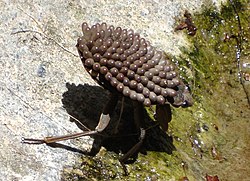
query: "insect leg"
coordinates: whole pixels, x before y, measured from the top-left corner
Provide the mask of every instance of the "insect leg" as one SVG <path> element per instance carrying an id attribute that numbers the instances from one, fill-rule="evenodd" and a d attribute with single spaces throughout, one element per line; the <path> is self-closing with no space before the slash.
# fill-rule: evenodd
<path id="1" fill-rule="evenodd" d="M 128 172 L 126 168 L 125 163 L 126 161 L 137 153 L 138 153 L 139 150 L 142 144 L 145 137 L 146 131 L 144 128 L 142 128 L 144 124 L 144 108 L 142 104 L 138 102 L 134 101 L 133 103 L 134 107 L 134 120 L 137 127 L 138 128 L 140 128 L 140 133 L 139 142 L 130 149 L 127 153 L 122 156 L 119 160 L 122 166 L 126 176 L 127 174 L 128 176 Z"/>

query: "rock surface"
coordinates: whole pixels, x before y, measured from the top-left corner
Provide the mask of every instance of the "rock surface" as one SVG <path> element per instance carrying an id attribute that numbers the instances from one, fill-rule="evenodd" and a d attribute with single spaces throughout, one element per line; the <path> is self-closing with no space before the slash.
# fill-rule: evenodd
<path id="1" fill-rule="evenodd" d="M 81 24 L 84 20 L 90 24 L 98 22 L 103 22 L 136 30 L 144 37 L 151 41 L 153 45 L 172 54 L 177 54 L 179 45 L 185 44 L 184 39 L 174 32 L 175 17 L 181 16 L 186 9 L 191 12 L 199 9 L 205 3 L 201 1 L 145 1 L 141 2 L 131 1 L 106 1 L 102 0 L 96 1 L 56 1 L 21 1 L 17 2 L 5 1 L 0 1 L 0 16 L 1 20 L 0 29 L 0 78 L 0 131 L 0 174 L 2 180 L 60 180 L 60 173 L 63 167 L 74 163 L 78 154 L 62 149 L 57 149 L 42 145 L 29 145 L 21 143 L 22 137 L 42 138 L 46 136 L 67 134 L 80 131 L 77 126 L 69 121 L 69 116 L 65 110 L 61 101 L 63 93 L 67 91 L 66 83 L 83 84 L 95 84 L 83 68 L 77 53 L 75 46 L 77 38 L 81 35 Z M 87 150 L 92 140 L 86 137 L 78 140 L 67 141 L 66 143 Z"/>

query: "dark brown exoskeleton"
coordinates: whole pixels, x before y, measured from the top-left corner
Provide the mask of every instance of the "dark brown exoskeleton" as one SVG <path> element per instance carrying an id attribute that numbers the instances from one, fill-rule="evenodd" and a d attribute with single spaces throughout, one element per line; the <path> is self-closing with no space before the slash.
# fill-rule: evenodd
<path id="1" fill-rule="evenodd" d="M 186 19 L 179 24 L 175 29 L 175 31 L 184 30 L 182 29 L 187 29 L 187 34 L 191 36 L 194 36 L 196 34 L 197 28 L 193 22 L 191 14 L 186 10 L 184 14 L 184 16 Z"/>
<path id="2" fill-rule="evenodd" d="M 192 105 L 192 97 L 187 87 L 178 76 L 174 65 L 165 57 L 161 51 L 157 51 L 150 43 L 132 30 L 123 29 L 120 27 L 109 26 L 105 23 L 100 24 L 98 23 L 90 27 L 85 22 L 82 25 L 83 36 L 78 38 L 76 46 L 82 62 L 86 70 L 99 85 L 110 91 L 110 99 L 100 116 L 99 122 L 94 131 L 85 131 L 80 133 L 56 137 L 47 137 L 41 140 L 33 139 L 24 139 L 24 143 L 32 143 L 36 144 L 45 143 L 47 144 L 88 135 L 94 135 L 103 131 L 110 122 L 110 118 L 117 104 L 118 100 L 124 97 L 130 98 L 133 102 L 134 110 L 134 118 L 135 124 L 141 132 L 139 142 L 127 152 L 124 156 L 119 159 L 123 167 L 126 174 L 127 174 L 126 168 L 124 162 L 130 158 L 135 153 L 136 153 L 142 144 L 146 133 L 143 121 L 143 112 L 144 106 L 156 105 L 156 118 L 163 130 L 167 130 L 171 117 L 171 113 L 170 104 L 176 107 L 187 107 Z M 117 125 L 120 123 L 117 119 Z"/>

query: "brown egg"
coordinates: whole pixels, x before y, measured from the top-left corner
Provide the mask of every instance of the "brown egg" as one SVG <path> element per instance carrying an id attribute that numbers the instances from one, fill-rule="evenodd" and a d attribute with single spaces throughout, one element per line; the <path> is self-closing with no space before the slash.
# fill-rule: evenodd
<path id="1" fill-rule="evenodd" d="M 105 58 L 101 58 L 100 61 L 100 65 L 103 66 L 107 65 L 108 60 Z"/>
<path id="2" fill-rule="evenodd" d="M 127 57 L 125 54 L 121 54 L 120 56 L 120 60 L 123 61 L 124 61 L 128 58 Z"/>
<path id="3" fill-rule="evenodd" d="M 170 89 L 171 88 L 175 87 L 175 83 L 173 81 L 169 80 L 167 80 L 167 85 Z"/>
<path id="4" fill-rule="evenodd" d="M 131 55 L 135 53 L 137 50 L 134 46 L 131 46 L 129 50 L 130 50 L 130 53 Z"/>
<path id="5" fill-rule="evenodd" d="M 136 72 L 136 73 L 140 75 L 144 75 L 145 73 L 145 69 L 141 68 L 138 68 Z"/>
<path id="6" fill-rule="evenodd" d="M 100 69 L 100 73 L 102 74 L 106 74 L 108 72 L 108 68 L 104 66 L 101 66 Z"/>
<path id="7" fill-rule="evenodd" d="M 126 42 L 122 42 L 120 45 L 120 47 L 125 49 L 124 53 L 125 55 L 125 51 L 126 51 L 130 48 L 131 44 L 127 42 L 125 43 Z M 130 52 L 127 52 L 126 55 L 129 56 L 130 54 Z M 127 40 L 128 40 L 128 39 L 127 38 Z"/>
<path id="8" fill-rule="evenodd" d="M 112 54 L 116 52 L 116 48 L 112 46 L 108 48 L 107 51 L 108 52 Z"/>
<path id="9" fill-rule="evenodd" d="M 135 60 L 139 60 L 141 56 L 138 52 L 137 52 L 133 54 Z"/>
<path id="10" fill-rule="evenodd" d="M 123 66 L 128 67 L 129 67 L 131 63 L 128 61 L 123 61 Z"/>
<path id="11" fill-rule="evenodd" d="M 133 63 L 135 64 L 139 67 L 141 67 L 143 64 L 144 63 L 143 60 L 139 59 L 138 59 Z"/>
<path id="12" fill-rule="evenodd" d="M 137 94 L 137 101 L 141 102 L 142 104 L 145 100 L 145 98 L 143 94 Z"/>
<path id="13" fill-rule="evenodd" d="M 105 40 L 109 39 L 112 33 L 112 29 L 108 28 L 105 32 L 105 37 L 104 38 Z"/>
<path id="14" fill-rule="evenodd" d="M 145 55 L 149 61 L 152 57 L 153 57 L 155 52 L 154 52 L 153 48 L 152 50 L 148 50 L 146 55 Z"/>
<path id="15" fill-rule="evenodd" d="M 136 91 L 140 93 L 143 91 L 144 87 L 142 83 L 138 83 L 137 86 Z"/>
<path id="16" fill-rule="evenodd" d="M 107 46 L 105 45 L 101 45 L 99 48 L 99 52 L 102 56 L 105 52 L 106 54 L 107 48 Z"/>
<path id="17" fill-rule="evenodd" d="M 131 80 L 129 83 L 129 87 L 132 89 L 136 89 L 137 87 L 137 82 L 135 80 Z"/>
<path id="18" fill-rule="evenodd" d="M 96 62 L 96 63 L 93 64 L 93 70 L 98 72 L 100 69 L 100 64 Z"/>
<path id="19" fill-rule="evenodd" d="M 131 91 L 130 90 L 127 86 L 124 86 L 124 87 L 122 92 L 124 96 L 128 97 L 129 96 Z"/>
<path id="20" fill-rule="evenodd" d="M 152 69 L 152 66 L 148 64 L 143 64 L 142 67 L 143 70 L 144 68 L 145 72 L 149 70 L 151 67 Z"/>
<path id="21" fill-rule="evenodd" d="M 102 24 L 101 22 L 100 28 L 105 31 L 107 30 L 107 25 L 104 21 Z"/>
<path id="22" fill-rule="evenodd" d="M 91 35 L 91 30 L 88 26 L 87 23 L 83 23 L 82 25 L 82 29 L 84 36 L 85 37 L 89 39 Z"/>
<path id="23" fill-rule="evenodd" d="M 128 70 L 128 68 L 126 67 L 122 67 L 119 72 L 125 75 L 127 74 Z"/>
<path id="24" fill-rule="evenodd" d="M 152 81 L 148 81 L 147 88 L 150 90 L 154 90 L 155 86 L 155 85 Z"/>
<path id="25" fill-rule="evenodd" d="M 80 44 L 80 42 L 78 48 L 81 52 L 86 51 L 88 51 L 88 47 L 84 44 Z"/>
<path id="26" fill-rule="evenodd" d="M 94 41 L 90 40 L 86 43 L 86 46 L 88 47 L 88 51 L 89 49 L 90 51 L 93 46 L 93 42 Z"/>
<path id="27" fill-rule="evenodd" d="M 141 83 L 141 76 L 137 74 L 135 74 L 134 79 L 135 81 L 139 83 L 140 81 Z"/>
<path id="28" fill-rule="evenodd" d="M 93 55 L 93 58 L 95 62 L 100 62 L 101 56 L 99 53 L 97 53 Z"/>
<path id="29" fill-rule="evenodd" d="M 116 51 L 118 54 L 122 54 L 123 53 L 125 49 L 120 47 L 121 48 L 117 48 Z"/>
<path id="30" fill-rule="evenodd" d="M 120 37 L 122 31 L 121 27 L 117 27 L 113 33 L 113 35 L 112 33 L 113 37 L 117 38 Z"/>
<path id="31" fill-rule="evenodd" d="M 138 52 L 141 57 L 144 56 L 145 56 L 145 55 L 147 51 L 147 49 L 146 48 L 141 46 L 139 50 L 138 51 Z"/>
<path id="32" fill-rule="evenodd" d="M 152 79 L 154 75 L 152 72 L 148 71 L 146 72 L 145 72 L 144 76 L 146 76 L 149 80 L 153 80 Z"/>
<path id="33" fill-rule="evenodd" d="M 127 38 L 127 29 L 123 29 L 121 33 L 121 39 L 123 43 Z"/>
<path id="34" fill-rule="evenodd" d="M 100 32 L 100 39 L 102 39 L 103 40 L 105 36 L 105 31 L 104 30 L 100 30 L 99 34 Z"/>
<path id="35" fill-rule="evenodd" d="M 135 72 L 136 72 L 136 71 L 138 67 L 136 64 L 131 64 L 129 67 L 129 69 Z"/>
<path id="36" fill-rule="evenodd" d="M 111 25 L 110 24 L 109 29 L 113 32 L 115 28 L 113 27 L 115 26 Z"/>
<path id="37" fill-rule="evenodd" d="M 124 85 L 127 86 L 129 85 L 130 80 L 126 77 L 124 77 L 123 82 Z"/>
<path id="38" fill-rule="evenodd" d="M 147 58 L 145 56 L 141 56 L 143 57 L 140 57 L 140 60 L 144 63 L 142 64 L 147 64 Z"/>
<path id="39" fill-rule="evenodd" d="M 131 50 L 127 49 L 125 49 L 124 53 L 126 56 L 130 56 L 131 54 Z"/>
<path id="40" fill-rule="evenodd" d="M 173 97 L 177 95 L 177 92 L 174 90 L 169 88 L 165 88 L 165 90 L 169 93 L 167 94 L 171 97 Z"/>
<path id="41" fill-rule="evenodd" d="M 151 101 L 152 102 L 156 102 L 157 101 L 157 97 L 155 93 L 154 92 L 150 92 L 149 97 Z"/>
<path id="42" fill-rule="evenodd" d="M 152 60 L 156 61 L 158 65 L 159 60 L 162 58 L 162 52 L 160 51 L 156 51 L 153 57 L 152 56 Z"/>
<path id="43" fill-rule="evenodd" d="M 141 38 L 140 41 L 140 45 L 142 45 L 146 47 L 146 40 L 143 38 Z"/>
<path id="44" fill-rule="evenodd" d="M 91 29 L 89 28 L 87 23 L 85 21 L 82 25 L 82 29 L 83 33 L 85 33 Z"/>
<path id="45" fill-rule="evenodd" d="M 161 95 L 165 97 L 169 96 L 168 90 L 164 89 L 161 90 Z"/>
<path id="46" fill-rule="evenodd" d="M 88 67 L 92 67 L 94 63 L 94 60 L 91 58 L 89 58 L 85 60 L 84 65 Z"/>
<path id="47" fill-rule="evenodd" d="M 110 84 L 114 87 L 116 87 L 117 86 L 119 82 L 115 77 L 111 77 L 110 82 Z"/>
<path id="48" fill-rule="evenodd" d="M 82 55 L 85 59 L 92 58 L 92 53 L 88 51 L 84 51 L 83 50 Z"/>
<path id="49" fill-rule="evenodd" d="M 142 103 L 146 106 L 150 106 L 151 104 L 151 102 L 149 98 L 145 98 L 144 103 Z"/>
<path id="50" fill-rule="evenodd" d="M 157 102 L 162 105 L 165 104 L 165 100 L 166 101 L 164 97 L 162 95 L 158 95 L 160 96 L 157 96 Z"/>
<path id="51" fill-rule="evenodd" d="M 117 53 L 113 53 L 111 57 L 112 59 L 116 60 L 120 60 L 120 55 Z"/>
<path id="52" fill-rule="evenodd" d="M 171 72 L 173 76 L 174 79 L 178 74 L 176 73 L 178 72 L 172 71 L 171 71 Z"/>
<path id="53" fill-rule="evenodd" d="M 142 91 L 143 94 L 146 98 L 149 97 L 150 93 L 149 89 L 145 87 L 143 89 L 143 93 Z"/>
<path id="54" fill-rule="evenodd" d="M 160 71 L 163 71 L 164 70 L 164 66 L 162 65 L 157 65 L 154 67 Z"/>
<path id="55" fill-rule="evenodd" d="M 175 70 L 175 66 L 172 64 L 168 65 L 170 66 L 170 70 L 173 71 Z"/>
<path id="56" fill-rule="evenodd" d="M 92 25 L 91 29 L 92 35 L 94 35 L 97 31 L 97 26 L 96 25 Z M 89 39 L 93 39 L 93 36 L 92 37 Z"/>
<path id="57" fill-rule="evenodd" d="M 103 41 L 103 45 L 106 45 L 107 48 L 111 47 L 113 42 L 114 41 L 110 38 L 108 38 L 104 43 Z"/>
<path id="58" fill-rule="evenodd" d="M 120 41 L 117 41 L 117 40 L 113 42 L 112 47 L 114 47 L 116 50 L 120 45 Z"/>
<path id="59" fill-rule="evenodd" d="M 173 76 L 172 72 L 167 72 L 166 75 L 166 79 L 170 80 L 174 77 Z"/>
<path id="60" fill-rule="evenodd" d="M 103 43 L 103 39 L 101 38 L 97 39 L 94 43 L 94 46 L 100 47 Z M 100 35 L 101 37 L 101 34 Z"/>
<path id="61" fill-rule="evenodd" d="M 132 99 L 133 100 L 137 100 L 137 93 L 135 91 L 131 91 L 129 96 L 131 100 Z"/>
<path id="62" fill-rule="evenodd" d="M 162 89 L 159 85 L 155 85 L 154 90 L 153 90 L 157 95 L 161 94 Z"/>
<path id="63" fill-rule="evenodd" d="M 159 86 L 160 84 L 160 86 L 165 88 L 166 87 L 168 86 L 168 83 L 166 79 L 161 79 Z"/>
<path id="64" fill-rule="evenodd" d="M 161 82 L 161 78 L 158 76 L 153 76 L 152 80 L 155 84 L 159 84 Z"/>
<path id="65" fill-rule="evenodd" d="M 148 83 L 149 79 L 145 76 L 141 76 L 141 83 L 146 86 Z"/>
<path id="66" fill-rule="evenodd" d="M 118 83 L 117 87 L 116 87 L 119 92 L 122 92 L 124 88 L 124 85 L 122 83 Z"/>
<path id="67" fill-rule="evenodd" d="M 112 75 L 109 71 L 105 76 L 105 79 L 108 81 L 110 81 L 112 77 Z"/>
<path id="68" fill-rule="evenodd" d="M 112 57 L 112 53 L 106 51 L 103 55 L 104 58 L 110 59 Z"/>
<path id="69" fill-rule="evenodd" d="M 160 71 L 159 73 L 159 77 L 162 78 L 166 78 L 166 72 L 164 71 Z"/>
<path id="70" fill-rule="evenodd" d="M 105 32 L 104 40 L 108 41 L 106 40 L 111 38 L 110 37 L 112 33 L 112 29 L 108 28 L 107 29 Z"/>
<path id="71" fill-rule="evenodd" d="M 121 82 L 123 82 L 124 78 L 124 74 L 120 73 L 118 73 L 116 77 L 118 81 L 119 80 Z"/>
<path id="72" fill-rule="evenodd" d="M 173 78 L 172 80 L 176 87 L 177 86 L 180 84 L 180 80 L 176 78 Z"/>
<path id="73" fill-rule="evenodd" d="M 132 63 L 136 60 L 134 56 L 132 55 L 131 55 L 127 57 L 127 61 L 130 61 L 128 62 Z"/>
<path id="74" fill-rule="evenodd" d="M 117 75 L 119 72 L 117 68 L 114 67 L 110 69 L 110 72 L 114 77 L 117 76 Z"/>
<path id="75" fill-rule="evenodd" d="M 156 68 L 152 68 L 148 71 L 150 72 L 154 75 L 158 75 L 159 74 L 159 70 Z"/>
<path id="76" fill-rule="evenodd" d="M 101 36 L 99 32 L 94 32 L 96 33 L 92 33 L 91 40 L 95 41 L 101 37 L 99 36 Z"/>
<path id="77" fill-rule="evenodd" d="M 153 68 L 156 64 L 156 61 L 155 60 L 151 60 L 151 59 L 147 61 L 147 63 L 149 68 Z"/>
<path id="78" fill-rule="evenodd" d="M 169 72 L 171 70 L 169 65 L 165 65 L 167 66 L 164 66 L 164 72 Z"/>
<path id="79" fill-rule="evenodd" d="M 130 80 L 134 79 L 135 73 L 134 71 L 130 70 L 129 71 L 128 69 L 127 76 Z"/>
<path id="80" fill-rule="evenodd" d="M 109 59 L 107 63 L 107 66 L 111 68 L 115 66 L 115 61 L 113 59 Z"/>

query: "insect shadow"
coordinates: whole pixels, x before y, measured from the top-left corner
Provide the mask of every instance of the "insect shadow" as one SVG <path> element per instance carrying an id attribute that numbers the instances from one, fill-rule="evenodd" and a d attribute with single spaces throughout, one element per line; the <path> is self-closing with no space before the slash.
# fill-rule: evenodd
<path id="1" fill-rule="evenodd" d="M 94 141 L 91 151 L 89 152 L 80 151 L 76 149 L 69 149 L 69 147 L 65 147 L 61 145 L 63 144 L 54 143 L 49 146 L 55 147 L 59 147 L 64 148 L 68 150 L 79 152 L 90 155 L 95 156 L 100 150 L 101 146 L 105 147 L 108 151 L 112 151 L 116 153 L 121 153 L 126 154 L 139 140 L 139 132 L 134 122 L 133 109 L 132 103 L 130 99 L 125 99 L 124 104 L 124 108 L 122 112 L 121 118 L 116 132 L 114 131 L 116 127 L 120 115 L 121 109 L 121 101 L 118 103 L 114 112 L 111 116 L 111 121 L 107 128 L 103 131 L 101 135 L 93 135 Z M 109 92 L 98 86 L 94 86 L 86 84 L 82 85 L 81 84 L 76 86 L 75 84 L 66 83 L 67 91 L 63 93 L 62 103 L 67 112 L 73 117 L 77 119 L 78 121 L 70 117 L 70 121 L 74 122 L 81 130 L 86 131 L 86 127 L 91 130 L 94 130 L 98 123 L 103 108 L 107 102 L 108 98 Z M 146 132 L 146 136 L 142 146 L 139 152 L 144 154 L 148 151 L 167 152 L 165 153 L 171 154 L 176 149 L 173 143 L 172 137 L 167 135 L 147 114 L 146 109 L 144 112 L 145 124 L 145 128 L 149 128 Z M 129 164 L 135 161 L 139 153 L 133 156 L 133 159 L 128 161 Z"/>

